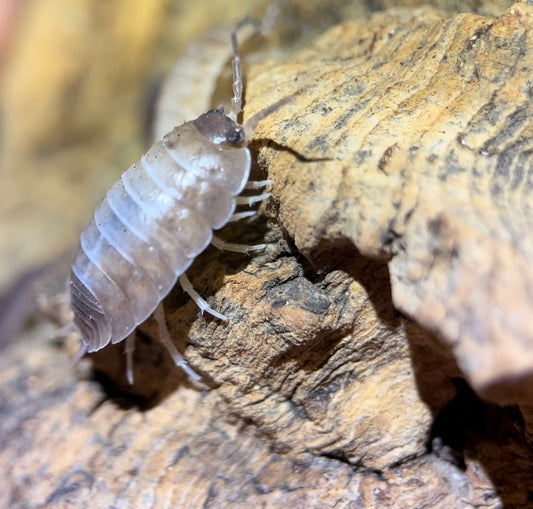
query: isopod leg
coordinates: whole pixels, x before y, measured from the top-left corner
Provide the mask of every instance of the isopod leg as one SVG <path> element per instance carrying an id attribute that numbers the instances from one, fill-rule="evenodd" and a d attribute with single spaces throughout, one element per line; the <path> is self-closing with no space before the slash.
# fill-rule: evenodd
<path id="1" fill-rule="evenodd" d="M 250 180 L 245 184 L 245 188 L 248 189 L 259 189 L 267 186 L 272 184 L 274 180 L 268 179 L 264 180 L 256 181 L 250 181 Z"/>
<path id="2" fill-rule="evenodd" d="M 135 344 L 136 334 L 137 333 L 133 332 L 126 338 L 125 343 L 124 353 L 126 357 L 126 374 L 127 380 L 130 385 L 133 385 L 134 381 L 133 368 L 133 355 L 135 348 Z"/>
<path id="3" fill-rule="evenodd" d="M 218 237 L 213 236 L 211 242 L 212 245 L 223 251 L 227 251 L 241 253 L 247 253 L 251 251 L 256 251 L 264 249 L 268 244 L 263 244 L 251 245 L 230 243 L 226 242 Z"/>
<path id="4" fill-rule="evenodd" d="M 163 305 L 160 303 L 155 310 L 153 315 L 158 326 L 159 337 L 161 341 L 167 349 L 177 367 L 181 368 L 188 376 L 188 377 L 194 381 L 201 381 L 201 376 L 196 373 L 188 364 L 184 358 L 178 351 L 170 338 L 170 335 L 166 324 Z"/>
<path id="5" fill-rule="evenodd" d="M 263 193 L 258 195 L 244 196 L 239 196 L 235 198 L 236 204 L 239 205 L 246 205 L 250 206 L 255 203 L 263 201 L 267 199 L 271 196 L 271 193 Z"/>
<path id="6" fill-rule="evenodd" d="M 82 358 L 87 352 L 88 346 L 82 341 L 80 346 L 78 350 L 74 356 L 71 361 L 71 366 L 75 366 Z"/>
<path id="7" fill-rule="evenodd" d="M 179 281 L 184 291 L 193 299 L 196 304 L 200 309 L 202 314 L 205 310 L 210 314 L 223 321 L 227 321 L 228 319 L 224 314 L 219 313 L 210 307 L 206 301 L 195 291 L 190 281 L 186 275 L 182 274 L 179 278 Z"/>
<path id="8" fill-rule="evenodd" d="M 232 215 L 228 221 L 229 222 L 233 222 L 249 217 L 251 217 L 257 214 L 257 211 L 253 210 L 254 211 L 249 211 L 239 212 Z"/>

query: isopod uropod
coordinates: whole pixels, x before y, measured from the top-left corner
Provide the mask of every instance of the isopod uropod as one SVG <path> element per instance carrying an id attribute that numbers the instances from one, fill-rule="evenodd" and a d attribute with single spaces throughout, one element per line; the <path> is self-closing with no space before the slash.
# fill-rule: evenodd
<path id="1" fill-rule="evenodd" d="M 247 144 L 259 121 L 293 99 L 288 96 L 256 114 L 242 125 L 236 122 L 242 103 L 242 80 L 236 33 L 238 26 L 231 36 L 233 52 L 233 95 L 231 112 L 226 116 L 221 108 L 212 110 L 174 129 L 153 145 L 141 159 L 130 167 L 111 188 L 95 212 L 93 220 L 81 235 L 80 242 L 71 271 L 70 293 L 75 326 L 82 332 L 82 346 L 79 353 L 94 352 L 132 336 L 133 330 L 153 313 L 158 323 L 160 337 L 176 363 L 193 379 L 199 378 L 176 349 L 166 328 L 161 302 L 179 279 L 183 288 L 201 308 L 224 320 L 224 315 L 215 312 L 195 291 L 184 273 L 194 260 L 211 242 L 220 248 L 242 252 L 263 247 L 225 243 L 213 236 L 213 232 L 231 221 L 252 215 L 254 211 L 234 213 L 237 204 L 257 202 L 268 197 L 268 193 L 247 197 L 237 197 L 245 187 L 260 188 L 269 182 L 248 182 L 251 165 L 251 156 Z M 131 342 L 126 341 L 128 381 L 133 382 Z"/>

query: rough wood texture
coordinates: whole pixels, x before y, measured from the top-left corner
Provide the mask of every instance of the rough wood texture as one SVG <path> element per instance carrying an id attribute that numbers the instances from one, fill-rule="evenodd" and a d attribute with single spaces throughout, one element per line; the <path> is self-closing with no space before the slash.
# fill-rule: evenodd
<path id="1" fill-rule="evenodd" d="M 258 92 L 248 106 L 252 112 L 262 106 L 254 98 L 267 97 L 273 101 L 288 90 L 303 90 L 289 118 L 268 127 L 268 136 L 308 159 L 327 158 L 331 160 L 305 164 L 290 153 L 279 151 L 269 158 L 282 223 L 302 254 L 321 265 L 321 246 L 351 242 L 362 255 L 388 261 L 394 305 L 427 328 L 438 332 L 453 350 L 462 370 L 479 393 L 502 403 L 530 403 L 533 397 L 533 330 L 531 326 L 533 275 L 530 262 L 533 257 L 533 143 L 531 65 L 533 59 L 532 10 L 524 4 L 517 4 L 496 20 L 467 14 L 448 19 L 433 10 L 396 10 L 376 15 L 368 29 L 357 23 L 339 25 L 319 40 L 314 47 L 283 66 L 274 85 L 271 71 L 266 70 L 249 84 Z"/>
<path id="2" fill-rule="evenodd" d="M 387 10 L 364 20 L 341 23 L 306 46 L 248 66 L 246 117 L 285 95 L 300 90 L 297 100 L 262 123 L 251 148 L 258 157 L 257 176 L 274 178 L 273 196 L 259 218 L 223 231 L 227 239 L 254 244 L 264 237 L 270 244 L 263 254 L 248 257 L 208 250 L 188 273 L 196 289 L 231 319 L 225 324 L 199 315 L 196 306 L 177 289 L 165 302 L 170 330 L 194 368 L 205 376 L 204 391 L 190 387 L 162 349 L 150 320 L 140 329 L 135 356 L 135 386 L 126 385 L 122 345 L 101 351 L 72 372 L 65 352 L 74 353 L 76 341 L 46 342 L 53 328 L 41 323 L 3 351 L 0 361 L 1 498 L 14 507 L 419 507 L 528 507 L 533 501 L 532 406 L 500 406 L 481 401 L 465 381 L 502 404 L 527 402 L 531 336 L 522 315 L 532 310 L 526 261 L 531 258 L 531 142 L 532 8 L 522 2 L 500 17 L 484 18 L 473 14 L 451 15 L 428 8 Z M 508 341 L 504 358 L 496 364 L 502 341 Z"/>

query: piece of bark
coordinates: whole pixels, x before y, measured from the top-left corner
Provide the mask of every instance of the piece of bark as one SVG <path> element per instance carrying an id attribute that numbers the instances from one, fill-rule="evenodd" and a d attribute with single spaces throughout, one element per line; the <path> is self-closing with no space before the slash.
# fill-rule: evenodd
<path id="1" fill-rule="evenodd" d="M 273 75 L 269 69 L 259 69 L 248 87 L 256 91 L 247 104 L 251 113 L 286 94 L 301 91 L 287 118 L 278 113 L 270 126 L 263 123 L 261 132 L 311 161 L 305 162 L 286 151 L 270 151 L 267 155 L 275 185 L 273 194 L 280 202 L 279 218 L 300 252 L 321 266 L 321 246 L 349 241 L 364 255 L 388 261 L 394 305 L 425 327 L 438 333 L 452 348 L 460 366 L 477 392 L 500 403 L 529 403 L 533 397 L 533 293 L 533 275 L 530 262 L 533 258 L 532 107 L 531 77 L 533 69 L 532 7 L 518 3 L 497 19 L 464 14 L 449 20 L 431 9 L 415 11 L 397 10 L 375 15 L 369 28 L 357 23 L 340 25 Z M 313 158 L 330 159 L 314 163 Z"/>
<path id="2" fill-rule="evenodd" d="M 451 40 L 459 47 L 474 24 L 486 21 L 471 14 L 452 19 L 432 9 L 386 11 L 366 21 L 345 24 L 327 33 L 311 47 L 294 55 L 284 64 L 273 60 L 249 69 L 245 117 L 296 89 L 301 91 L 296 101 L 263 122 L 251 147 L 263 167 L 253 171 L 274 177 L 273 198 L 264 208 L 269 221 L 253 220 L 224 232 L 228 239 L 254 244 L 264 235 L 269 244 L 265 252 L 251 257 L 208 250 L 189 271 L 195 288 L 230 319 L 227 325 L 200 315 L 194 304 L 177 289 L 165 302 L 169 326 L 178 346 L 212 390 L 200 392 L 188 387 L 159 343 L 151 320 L 141 327 L 134 357 L 135 386 L 127 387 L 122 345 L 107 348 L 82 364 L 78 372 L 94 367 L 98 380 L 76 379 L 63 349 L 43 340 L 52 330 L 42 325 L 4 350 L 0 361 L 2 410 L 0 467 L 6 473 L 0 493 L 12 507 L 170 506 L 175 507 L 282 507 L 406 507 L 430 504 L 434 507 L 527 507 L 531 500 L 532 445 L 525 442 L 524 423 L 515 407 L 503 408 L 482 403 L 462 379 L 451 349 L 397 310 L 393 260 L 409 254 L 410 223 L 400 222 L 419 177 L 431 182 L 428 168 L 406 165 L 403 173 L 398 171 L 418 123 L 402 126 L 418 103 L 403 111 L 392 108 L 388 118 L 384 107 L 396 104 L 396 95 L 385 97 L 380 88 L 395 84 L 392 94 L 399 94 L 429 63 L 416 67 L 427 41 Z M 404 252 L 394 250 L 383 233 L 393 230 L 405 239 Z M 422 45 L 418 59 L 403 58 L 412 53 L 412 38 Z M 427 127 L 427 139 L 441 134 L 435 122 Z M 393 229 L 382 226 L 388 219 L 397 219 Z M 427 211 L 413 206 L 412 217 Z M 390 204 L 391 196 L 398 196 L 396 209 Z M 426 327 L 445 332 L 419 319 Z M 65 343 L 72 354 L 77 346 Z M 369 121 L 377 122 L 369 133 Z"/>

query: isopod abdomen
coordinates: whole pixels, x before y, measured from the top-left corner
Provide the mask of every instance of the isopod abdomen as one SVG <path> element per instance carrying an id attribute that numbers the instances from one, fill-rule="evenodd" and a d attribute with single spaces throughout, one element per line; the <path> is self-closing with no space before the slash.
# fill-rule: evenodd
<path id="1" fill-rule="evenodd" d="M 95 213 L 94 218 L 81 236 L 79 248 L 71 272 L 71 304 L 74 315 L 74 323 L 81 332 L 83 345 L 81 351 L 96 352 L 110 343 L 118 343 L 126 338 L 155 311 L 179 278 L 185 290 L 206 310 L 221 318 L 225 317 L 210 309 L 192 288 L 184 273 L 196 257 L 212 241 L 216 246 L 225 244 L 213 238 L 213 230 L 219 229 L 230 220 L 248 216 L 249 212 L 234 214 L 235 208 L 241 198 L 237 196 L 247 184 L 251 166 L 251 156 L 247 144 L 258 122 L 292 99 L 287 97 L 253 116 L 242 126 L 236 120 L 241 108 L 242 83 L 236 36 L 232 33 L 234 82 L 233 108 L 229 115 L 225 115 L 222 108 L 210 111 L 174 129 L 151 147 L 141 159 L 130 167 L 112 187 Z M 195 376 L 168 338 L 168 331 L 161 326 L 162 311 L 156 313 L 162 338 L 174 359 L 191 376 Z M 243 199 L 247 203 L 258 201 L 269 194 Z M 131 364 L 131 348 L 129 348 L 128 380 L 132 381 Z M 249 247 L 229 244 L 237 251 L 247 251 Z"/>

